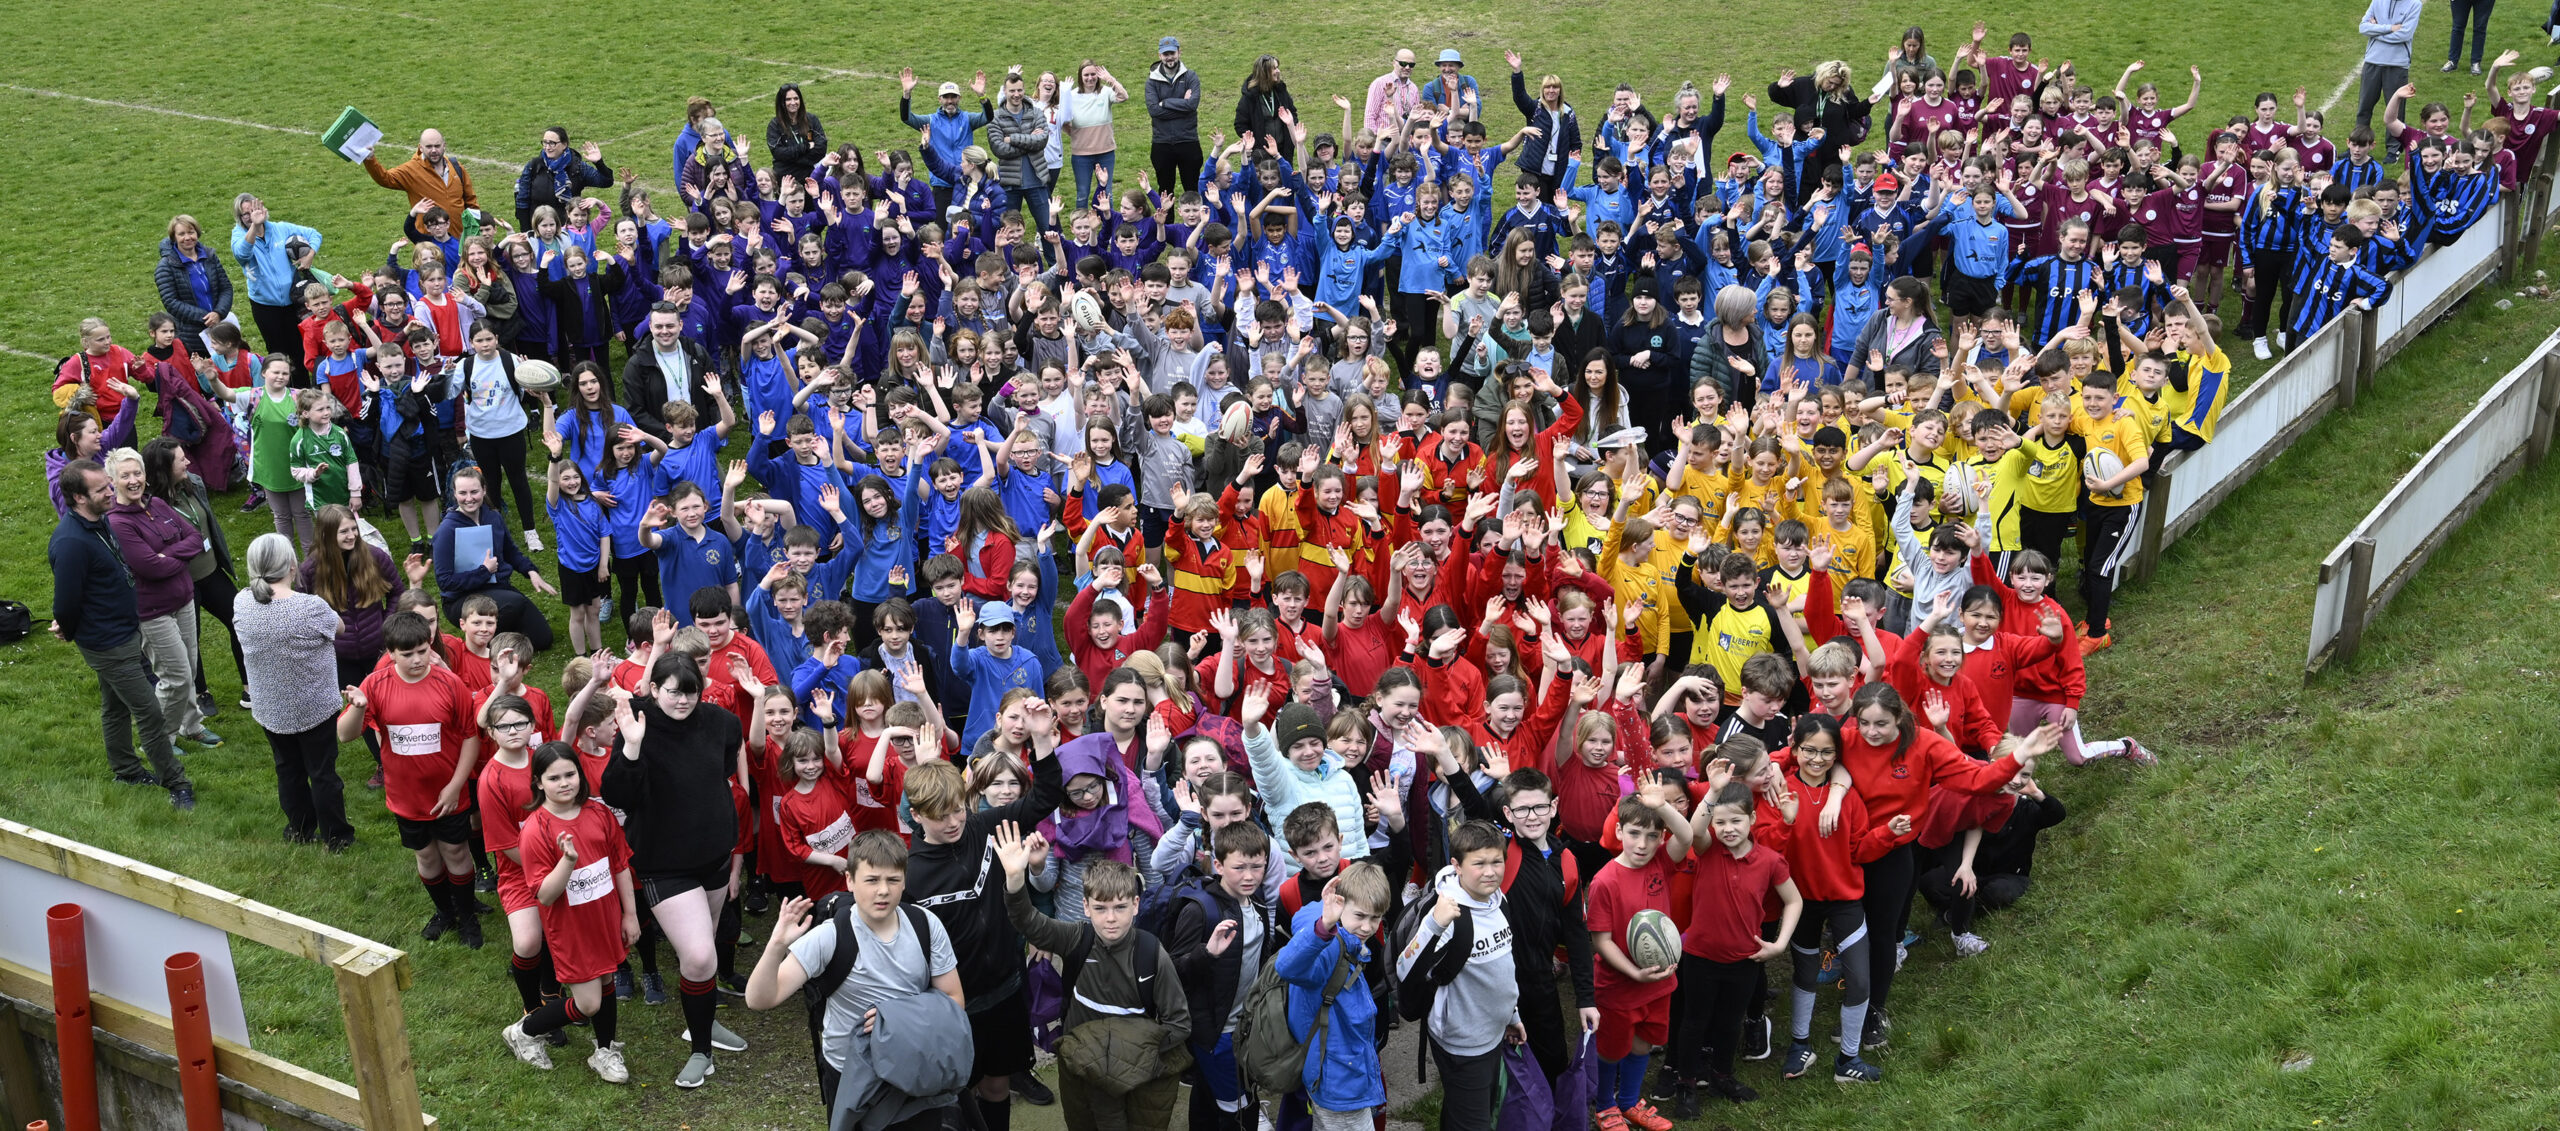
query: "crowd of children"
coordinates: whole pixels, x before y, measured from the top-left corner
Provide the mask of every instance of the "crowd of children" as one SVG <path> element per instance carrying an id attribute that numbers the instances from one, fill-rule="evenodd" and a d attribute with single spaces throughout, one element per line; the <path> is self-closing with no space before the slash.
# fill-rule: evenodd
<path id="1" fill-rule="evenodd" d="M 97 333 L 62 370 L 66 461 L 142 387 L 189 446 L 236 442 L 279 531 L 303 543 L 397 513 L 417 548 L 336 728 L 380 750 L 383 794 L 437 910 L 424 933 L 481 945 L 473 873 L 499 895 L 524 1014 L 504 1043 L 538 1067 L 584 1021 L 602 1078 L 624 1081 L 616 1001 L 664 1001 L 658 943 L 677 953 L 691 1089 L 744 1042 L 715 1019 L 722 991 L 765 1009 L 814 984 L 833 1033 L 869 1032 L 889 997 L 945 994 L 970 1018 L 969 1126 L 1001 1130 L 1031 1077 L 1035 1031 L 1057 1038 L 1069 1125 L 1167 1127 L 1187 1080 L 1192 1128 L 1354 1128 L 1382 1119 L 1387 1030 L 1420 1025 L 1441 1076 L 1444 1127 L 1489 1129 L 1509 1045 L 1554 1077 L 1595 1056 L 1597 1126 L 1662 1131 L 1709 1099 L 1753 1100 L 1737 1062 L 1779 1057 L 1784 1079 L 1818 1072 L 1816 1000 L 1836 984 L 1835 1081 L 1880 1081 L 1896 971 L 1932 933 L 1979 955 L 1981 915 L 2026 891 L 2038 832 L 2062 819 L 2037 758 L 2152 760 L 2138 740 L 2083 736 L 2084 657 L 2114 642 L 2110 597 L 2155 455 L 2210 443 L 2238 341 L 2295 343 L 2479 220 L 2532 162 L 2551 117 L 2517 73 L 2480 129 L 2437 104 L 2385 116 L 2410 161 L 2385 171 L 2364 128 L 2333 145 L 2299 92 L 2199 131 L 2149 83 L 2108 92 L 1977 24 L 1942 68 L 1912 28 L 1870 84 L 1836 60 L 1741 96 L 1747 148 L 1718 163 L 1730 78 L 1679 88 L 1665 114 L 1622 85 L 1587 134 L 1558 79 L 1507 57 L 1522 127 L 1502 142 L 1455 50 L 1429 93 L 1310 137 L 1266 56 L 1237 120 L 1173 186 L 1100 169 L 1087 207 L 1020 183 L 1043 129 L 1089 131 L 1107 100 L 1014 70 L 975 114 L 946 82 L 913 154 L 800 144 L 796 172 L 760 166 L 702 103 L 678 144 L 680 217 L 626 177 L 618 201 L 529 208 L 524 228 L 422 197 L 388 260 L 352 279 L 311 272 L 316 232 L 291 261 L 302 340 L 262 364 L 222 322 L 197 339 L 161 316 L 141 356 Z M 513 572 L 562 601 L 572 654 L 553 702 L 526 674 L 550 627 L 520 625 Z M 1304 1052 L 1298 1087 L 1258 1088 L 1273 1063 L 1252 1028 L 1266 1002 Z M 1640 967 L 1627 924 L 1650 909 L 1678 927 L 1677 960 Z M 740 975 L 735 945 L 778 897 L 764 959 Z M 783 88 L 774 129 L 805 141 L 799 88 Z M 549 452 L 538 508 L 526 477 L 525 430 Z M 526 358 L 557 365 L 557 391 L 517 388 Z M 1188 73 L 1168 38 L 1148 94 Z M 826 1044 L 827 1096 L 861 1062 Z M 2077 538 L 2076 618 L 2057 593 Z M 1127 1033 L 1156 1037 L 1162 1054 L 1133 1066 Z"/>

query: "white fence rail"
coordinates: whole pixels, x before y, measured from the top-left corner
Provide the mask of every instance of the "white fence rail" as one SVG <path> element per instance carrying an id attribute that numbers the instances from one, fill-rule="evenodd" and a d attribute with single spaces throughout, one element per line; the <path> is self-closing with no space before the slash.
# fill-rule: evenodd
<path id="1" fill-rule="evenodd" d="M 2352 659 L 2365 628 L 2502 482 L 2547 454 L 2556 412 L 2560 412 L 2560 332 L 2556 332 L 2482 396 L 2470 412 L 2450 429 L 2320 564 L 2306 660 L 2306 678 L 2330 661 Z"/>

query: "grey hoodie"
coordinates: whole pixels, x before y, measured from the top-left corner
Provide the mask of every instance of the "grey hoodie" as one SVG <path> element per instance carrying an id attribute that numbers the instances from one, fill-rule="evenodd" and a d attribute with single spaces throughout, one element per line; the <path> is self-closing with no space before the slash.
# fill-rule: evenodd
<path id="1" fill-rule="evenodd" d="M 1441 868 L 1433 883 L 1434 894 L 1454 897 L 1471 917 L 1472 947 L 1470 958 L 1456 979 L 1437 990 L 1427 1021 L 1429 1036 L 1454 1056 L 1469 1057 L 1492 1051 L 1503 1041 L 1506 1027 L 1519 1021 L 1518 1005 L 1519 988 L 1512 950 L 1512 930 L 1502 907 L 1503 895 L 1498 889 L 1488 900 L 1477 901 L 1459 886 L 1453 865 Z M 1444 928 L 1428 917 L 1397 959 L 1398 977 L 1404 977 L 1434 940 L 1451 933 L 1456 923 Z"/>

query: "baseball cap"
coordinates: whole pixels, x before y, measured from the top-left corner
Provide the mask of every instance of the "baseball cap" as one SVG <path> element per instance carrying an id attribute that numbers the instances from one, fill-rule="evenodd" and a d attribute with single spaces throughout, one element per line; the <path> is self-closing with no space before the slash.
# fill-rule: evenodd
<path id="1" fill-rule="evenodd" d="M 1738 163 L 1747 163 L 1754 159 L 1751 154 L 1741 151 L 1735 151 L 1728 159 L 1728 166 Z"/>
<path id="2" fill-rule="evenodd" d="M 1014 611 L 1009 604 L 1002 602 L 990 602 L 980 608 L 978 624 L 982 628 L 1001 626 L 1008 627 L 1016 627 L 1016 619 Z"/>
<path id="3" fill-rule="evenodd" d="M 1893 193 L 1899 191 L 1900 181 L 1897 175 L 1891 172 L 1878 173 L 1873 185 L 1873 190 L 1880 194 Z"/>
<path id="4" fill-rule="evenodd" d="M 1460 52 L 1453 48 L 1444 48 L 1438 53 L 1437 62 L 1464 65 Z"/>
<path id="5" fill-rule="evenodd" d="M 948 97 L 960 96 L 961 90 L 959 83 L 946 81 L 939 86 L 939 96 Z"/>
<path id="6" fill-rule="evenodd" d="M 1178 39 L 1173 36 L 1166 36 L 1160 39 L 1158 52 L 1174 51 L 1178 50 L 1180 46 Z"/>

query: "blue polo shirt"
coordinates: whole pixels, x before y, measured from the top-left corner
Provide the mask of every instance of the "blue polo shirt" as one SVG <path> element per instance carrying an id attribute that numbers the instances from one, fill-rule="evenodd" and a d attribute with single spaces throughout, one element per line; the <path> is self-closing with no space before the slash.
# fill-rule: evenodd
<path id="1" fill-rule="evenodd" d="M 726 587 L 740 581 L 737 555 L 726 537 L 706 524 L 698 537 L 687 533 L 679 524 L 659 529 L 660 543 L 655 550 L 663 595 L 667 606 L 679 625 L 691 625 L 690 598 L 695 591 L 704 587 Z"/>
<path id="2" fill-rule="evenodd" d="M 678 481 L 695 483 L 704 493 L 709 515 L 716 519 L 721 512 L 724 485 L 719 457 L 722 444 L 721 439 L 707 430 L 696 432 L 694 439 L 680 447 L 671 447 L 659 459 L 654 482 L 655 496 L 663 499 Z"/>

